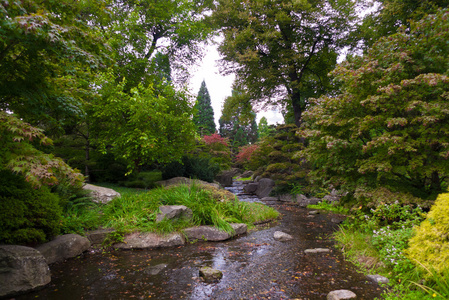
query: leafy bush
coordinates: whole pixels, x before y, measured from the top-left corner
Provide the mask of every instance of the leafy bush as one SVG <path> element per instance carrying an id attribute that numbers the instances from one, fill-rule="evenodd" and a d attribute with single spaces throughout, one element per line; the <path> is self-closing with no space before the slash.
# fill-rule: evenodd
<path id="1" fill-rule="evenodd" d="M 370 187 L 390 186 L 393 181 L 395 186 L 418 197 L 433 199 L 444 187 L 449 168 L 449 121 L 449 78 L 447 74 L 448 56 L 441 53 L 449 53 L 449 21 L 449 10 L 445 9 L 434 15 L 429 15 L 419 22 L 412 22 L 409 31 L 404 27 L 397 33 L 379 40 L 365 55 L 349 58 L 332 72 L 337 82 L 341 83 L 340 95 L 324 96 L 316 100 L 304 114 L 303 136 L 308 137 L 309 145 L 304 152 L 309 161 L 315 165 L 310 175 L 320 181 L 329 180 L 335 185 L 341 185 L 351 192 L 358 186 L 366 185 Z"/>
<path id="2" fill-rule="evenodd" d="M 236 163 L 243 166 L 243 168 L 248 169 L 248 165 L 252 155 L 259 147 L 257 144 L 251 144 L 253 145 L 248 145 L 241 147 L 239 152 L 236 157 Z"/>
<path id="3" fill-rule="evenodd" d="M 182 162 L 173 162 L 163 167 L 162 173 L 162 177 L 164 180 L 169 179 L 175 177 L 184 177 L 203 180 L 209 182 L 213 182 L 214 179 L 219 170 L 219 166 L 206 157 L 191 157 L 185 156 L 182 158 Z"/>
<path id="4" fill-rule="evenodd" d="M 423 265 L 428 268 L 434 268 L 436 272 L 441 273 L 449 264 L 449 193 L 445 193 L 440 195 L 431 209 L 426 218 L 416 230 L 415 229 L 416 234 L 410 241 L 410 248 L 406 250 L 407 256 L 412 260 Z"/>
<path id="5" fill-rule="evenodd" d="M 51 192 L 47 187 L 42 187 L 38 189 L 34 189 L 22 176 L 14 174 L 7 170 L 0 170 L 0 177 L 2 180 L 0 186 L 0 243 L 13 244 L 32 244 L 44 242 L 56 235 L 60 232 L 62 208 L 59 205 L 59 197 Z"/>
<path id="6" fill-rule="evenodd" d="M 126 181 L 122 181 L 121 180 L 120 185 L 127 187 L 134 188 L 140 188 L 147 189 L 156 187 L 155 182 L 162 180 L 162 175 L 160 171 L 145 171 L 143 172 L 136 172 L 130 175 L 130 176 Z"/>

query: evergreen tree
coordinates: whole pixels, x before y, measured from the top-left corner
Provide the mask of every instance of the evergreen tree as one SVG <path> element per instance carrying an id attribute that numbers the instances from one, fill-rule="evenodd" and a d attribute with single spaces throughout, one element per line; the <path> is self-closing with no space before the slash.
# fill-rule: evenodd
<path id="1" fill-rule="evenodd" d="M 258 127 L 258 134 L 260 139 L 262 139 L 268 136 L 269 136 L 275 132 L 275 126 L 273 125 L 268 125 L 268 123 L 266 117 L 262 117 L 259 122 Z"/>
<path id="2" fill-rule="evenodd" d="M 199 90 L 195 106 L 195 111 L 196 111 L 194 115 L 193 120 L 197 128 L 198 133 L 203 136 L 213 134 L 216 130 L 216 126 L 214 120 L 214 114 L 209 93 L 207 89 L 204 79 Z"/>
<path id="3" fill-rule="evenodd" d="M 221 136 L 226 137 L 230 139 L 233 150 L 237 151 L 237 148 L 248 144 L 249 143 L 255 143 L 258 138 L 258 132 L 256 118 L 256 113 L 254 112 L 246 94 L 238 91 L 234 90 L 232 96 L 225 99 L 222 111 L 222 115 L 219 120 Z"/>

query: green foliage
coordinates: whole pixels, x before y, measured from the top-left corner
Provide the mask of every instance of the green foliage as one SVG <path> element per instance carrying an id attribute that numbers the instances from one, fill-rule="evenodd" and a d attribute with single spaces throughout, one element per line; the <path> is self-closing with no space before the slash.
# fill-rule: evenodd
<path id="1" fill-rule="evenodd" d="M 148 0 L 134 1 L 110 0 L 111 20 L 106 24 L 101 24 L 102 20 L 96 21 L 102 25 L 107 43 L 112 49 L 115 66 L 115 74 L 118 83 L 126 79 L 124 91 L 127 92 L 141 84 L 146 87 L 151 84 L 156 85 L 155 83 L 164 84 L 169 80 L 168 75 L 173 71 L 177 76 L 172 76 L 172 80 L 178 79 L 180 83 L 184 83 L 189 75 L 185 68 L 201 56 L 201 48 L 197 46 L 211 35 L 211 29 L 203 13 L 212 7 L 212 0 L 198 1 L 184 1 L 172 0 L 160 1 Z M 162 76 L 166 80 L 159 80 Z"/>
<path id="2" fill-rule="evenodd" d="M 35 187 L 39 187 L 43 185 L 55 185 L 64 182 L 74 186 L 79 186 L 83 180 L 83 176 L 60 159 L 50 154 L 46 154 L 36 149 L 35 144 L 51 144 L 52 142 L 49 138 L 44 135 L 42 130 L 22 121 L 15 115 L 0 111 L 0 134 L 2 138 L 0 141 L 0 169 L 7 168 L 17 173 L 21 173 L 25 178 L 29 182 Z"/>
<path id="3" fill-rule="evenodd" d="M 304 1 L 290 1 L 286 0 L 270 1 L 253 0 L 249 1 L 231 0 L 219 0 L 216 9 L 212 15 L 212 19 L 222 30 L 224 39 L 218 50 L 223 56 L 223 70 L 235 73 L 238 85 L 248 92 L 249 99 L 254 103 L 280 104 L 284 106 L 291 105 L 294 112 L 294 121 L 299 127 L 302 113 L 306 108 L 310 97 L 316 97 L 331 89 L 331 84 L 326 74 L 333 69 L 336 63 L 337 51 L 346 44 L 348 33 L 353 29 L 350 25 L 355 18 L 353 1 L 315 1 L 311 4 Z"/>
<path id="4" fill-rule="evenodd" d="M 364 19 L 356 35 L 361 36 L 363 43 L 365 47 L 370 47 L 381 37 L 391 35 L 395 33 L 399 27 L 404 26 L 409 29 L 411 25 L 410 21 L 417 21 L 429 14 L 433 14 L 437 12 L 438 8 L 447 8 L 449 4 L 449 1 L 445 0 L 425 0 L 421 1 L 409 0 L 384 0 L 379 1 L 380 5 L 379 9 L 367 15 Z"/>
<path id="5" fill-rule="evenodd" d="M 213 225 L 223 230 L 232 231 L 232 227 L 228 224 L 231 222 L 242 222 L 250 225 L 254 222 L 275 218 L 279 214 L 273 209 L 259 204 L 249 203 L 245 203 L 235 200 L 235 196 L 226 199 L 214 188 L 196 185 L 180 185 L 167 188 L 162 188 L 154 189 L 148 192 L 137 194 L 133 192 L 122 190 L 122 197 L 115 199 L 103 208 L 103 223 L 105 227 L 120 228 L 123 232 L 134 231 L 146 231 L 160 232 L 164 233 L 182 229 L 194 225 Z M 161 223 L 156 224 L 155 221 L 159 205 L 184 205 L 193 210 L 193 216 L 192 220 L 184 220 L 173 222 L 167 220 Z"/>
<path id="6" fill-rule="evenodd" d="M 302 134 L 308 137 L 310 142 L 304 154 L 313 165 L 312 178 L 344 187 L 349 191 L 354 191 L 356 186 L 365 186 L 373 189 L 385 187 L 393 191 L 408 192 L 416 197 L 431 198 L 443 189 L 443 180 L 447 175 L 448 166 L 449 140 L 447 126 L 449 118 L 449 79 L 447 75 L 448 56 L 442 53 L 449 53 L 449 33 L 447 20 L 449 12 L 445 10 L 426 17 L 420 22 L 412 23 L 410 32 L 402 30 L 396 34 L 380 40 L 362 57 L 351 58 L 332 72 L 336 80 L 342 84 L 341 93 L 336 96 L 318 98 L 314 106 L 304 115 L 305 129 Z"/>
<path id="7" fill-rule="evenodd" d="M 201 136 L 213 134 L 216 132 L 216 127 L 214 119 L 214 114 L 209 93 L 207 89 L 205 81 L 203 80 L 199 91 L 197 97 L 194 108 L 194 112 L 193 121 L 196 125 L 197 131 Z"/>
<path id="8" fill-rule="evenodd" d="M 173 87 L 169 85 L 159 86 L 156 91 L 151 85 L 146 87 L 139 85 L 128 93 L 124 92 L 125 81 L 118 85 L 115 84 L 112 73 L 99 77 L 98 84 L 101 88 L 101 92 L 98 96 L 93 107 L 95 123 L 100 125 L 96 128 L 97 139 L 96 143 L 104 153 L 111 152 L 118 158 L 122 158 L 128 162 L 129 173 L 145 164 L 150 164 L 156 162 L 163 163 L 179 159 L 192 148 L 194 140 L 194 126 L 190 117 L 192 110 L 185 93 L 175 91 Z"/>
<path id="9" fill-rule="evenodd" d="M 406 250 L 407 256 L 413 261 L 421 264 L 427 268 L 434 268 L 436 272 L 441 273 L 448 266 L 449 260 L 449 243 L 447 238 L 449 233 L 449 194 L 441 194 L 435 202 L 427 216 L 425 221 L 417 228 L 416 227 L 415 235 L 410 241 L 410 248 Z"/>
<path id="10" fill-rule="evenodd" d="M 260 139 L 264 139 L 269 136 L 275 133 L 275 126 L 273 125 L 268 125 L 268 123 L 266 117 L 262 117 L 259 122 L 258 127 L 258 136 Z"/>
<path id="11" fill-rule="evenodd" d="M 219 166 L 210 159 L 211 158 L 206 157 L 184 156 L 181 162 L 172 162 L 168 164 L 163 167 L 162 176 L 163 180 L 168 179 L 175 177 L 184 177 L 201 180 L 209 182 L 213 182 L 215 177 L 219 170 Z"/>
<path id="12" fill-rule="evenodd" d="M 297 155 L 304 145 L 296 134 L 297 128 L 294 124 L 288 125 L 279 125 L 276 129 L 276 133 L 266 138 L 258 143 L 258 148 L 252 154 L 247 165 L 249 169 L 256 170 L 254 175 L 270 178 L 276 181 L 276 186 L 273 194 L 291 193 L 291 184 L 307 185 L 307 181 L 308 165 L 301 157 Z"/>
<path id="13" fill-rule="evenodd" d="M 338 202 L 329 202 L 325 200 L 315 205 L 308 205 L 307 208 L 311 209 L 315 209 L 329 211 L 341 214 L 345 214 L 345 215 L 349 213 L 349 210 L 341 206 L 340 206 Z"/>
<path id="14" fill-rule="evenodd" d="M 258 132 L 256 120 L 256 115 L 249 100 L 249 97 L 244 92 L 237 90 L 233 90 L 232 96 L 225 98 L 222 110 L 222 115 L 219 120 L 220 128 L 220 134 L 221 136 L 229 139 L 232 146 L 233 152 L 236 152 L 238 148 L 246 145 L 250 143 L 253 144 L 258 140 Z"/>
<path id="15" fill-rule="evenodd" d="M 34 244 L 44 242 L 57 235 L 60 231 L 62 210 L 59 204 L 59 199 L 57 195 L 51 193 L 47 187 L 42 187 L 36 190 L 20 176 L 12 173 L 8 170 L 0 170 L 0 177 L 2 180 L 0 186 L 0 243 L 13 244 Z"/>
<path id="16" fill-rule="evenodd" d="M 120 185 L 131 188 L 141 188 L 146 189 L 153 188 L 157 185 L 154 183 L 163 179 L 162 173 L 159 171 L 141 171 L 143 172 L 135 173 L 131 174 L 127 180 L 125 181 L 120 182 Z"/>

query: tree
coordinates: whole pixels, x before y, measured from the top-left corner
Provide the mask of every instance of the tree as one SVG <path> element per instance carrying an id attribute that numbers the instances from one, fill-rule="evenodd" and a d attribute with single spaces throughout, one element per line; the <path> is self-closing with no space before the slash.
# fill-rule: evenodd
<path id="1" fill-rule="evenodd" d="M 238 148 L 249 143 L 255 143 L 258 138 L 258 133 L 256 119 L 256 114 L 253 110 L 248 96 L 243 92 L 237 89 L 232 91 L 232 96 L 226 98 L 223 105 L 222 114 L 219 120 L 220 128 L 220 134 L 224 137 L 229 138 L 234 151 L 237 151 Z"/>
<path id="2" fill-rule="evenodd" d="M 330 84 L 327 73 L 335 67 L 337 55 L 337 51 L 346 45 L 346 39 L 352 29 L 351 25 L 355 18 L 352 1 L 326 1 L 322 0 L 306 1 L 278 0 L 252 0 L 248 1 L 232 0 L 219 0 L 212 17 L 216 25 L 221 28 L 224 38 L 223 43 L 219 46 L 219 50 L 223 57 L 223 72 L 234 72 L 237 77 L 237 81 L 245 88 L 253 103 L 262 103 L 280 105 L 284 107 L 289 104 L 293 108 L 295 123 L 300 126 L 302 113 L 307 106 L 309 97 L 317 97 L 328 91 Z"/>
<path id="3" fill-rule="evenodd" d="M 309 137 L 309 146 L 306 150 L 307 158 L 315 164 L 314 177 L 328 180 L 335 185 L 343 185 L 353 192 L 357 186 L 375 189 L 382 186 L 412 193 L 416 196 L 425 197 L 441 192 L 444 180 L 448 177 L 449 157 L 449 81 L 447 66 L 449 62 L 449 31 L 449 10 L 441 10 L 435 15 L 429 15 L 419 22 L 412 22 L 410 32 L 403 28 L 396 34 L 382 38 L 362 57 L 354 57 L 338 67 L 332 74 L 342 84 L 341 93 L 334 97 L 322 97 L 316 100 L 314 106 L 305 114 L 306 128 L 303 133 Z"/>
<path id="4" fill-rule="evenodd" d="M 199 91 L 197 97 L 194 108 L 195 112 L 194 114 L 193 121 L 197 128 L 198 133 L 202 136 L 205 135 L 209 135 L 215 133 L 216 129 L 214 118 L 214 114 L 209 93 L 204 80 L 203 80 Z"/>
<path id="5" fill-rule="evenodd" d="M 267 121 L 266 117 L 262 117 L 259 122 L 258 127 L 258 134 L 260 139 L 263 139 L 273 134 L 275 131 L 274 125 L 269 126 Z"/>
<path id="6" fill-rule="evenodd" d="M 112 11 L 112 22 L 105 24 L 98 23 L 103 28 L 109 44 L 114 51 L 115 55 L 117 83 L 126 78 L 125 92 L 141 83 L 145 86 L 154 81 L 152 77 L 159 71 L 152 69 L 155 65 L 153 62 L 156 54 L 161 53 L 166 56 L 173 71 L 179 70 L 176 75 L 182 83 L 186 80 L 185 65 L 194 62 L 202 52 L 198 42 L 205 41 L 211 33 L 210 27 L 205 20 L 204 13 L 209 10 L 213 0 L 142 0 L 138 1 L 130 0 L 110 0 L 109 6 Z"/>
<path id="7" fill-rule="evenodd" d="M 155 88 L 151 85 L 145 87 L 141 85 L 132 89 L 129 93 L 125 92 L 126 81 L 117 86 L 112 72 L 101 77 L 97 85 L 101 87 L 97 99 L 93 102 L 92 113 L 93 120 L 97 125 L 94 133 L 97 137 L 97 144 L 103 153 L 112 152 L 117 157 L 125 159 L 128 163 L 128 168 L 130 172 L 137 169 L 144 164 L 163 163 L 180 160 L 185 153 L 192 149 L 194 142 L 194 126 L 191 119 L 192 111 L 188 98 L 185 93 L 175 91 L 172 85 L 163 85 Z"/>
<path id="8" fill-rule="evenodd" d="M 93 71 L 98 71 L 109 62 L 108 53 L 99 32 L 89 25 L 84 17 L 91 11 L 96 11 L 98 16 L 104 12 L 101 1 L 73 1 L 69 3 L 54 1 L 24 1 L 0 1 L 0 129 L 2 137 L 2 148 L 0 155 L 0 168 L 8 168 L 23 175 L 34 186 L 61 184 L 64 180 L 75 185 L 81 182 L 82 176 L 59 159 L 38 149 L 51 144 L 51 140 L 43 132 L 60 132 L 65 124 L 84 115 L 83 103 L 92 93 L 91 86 Z"/>
<path id="9" fill-rule="evenodd" d="M 361 37 L 365 48 L 371 47 L 379 38 L 390 35 L 395 34 L 402 25 L 409 29 L 411 20 L 418 21 L 426 15 L 435 13 L 440 8 L 446 8 L 449 4 L 449 0 L 380 0 L 375 2 L 379 5 L 379 9 L 371 13 L 365 17 L 357 34 L 362 36 Z"/>
<path id="10" fill-rule="evenodd" d="M 82 114 L 82 104 L 81 97 L 90 91 L 91 72 L 99 69 L 108 62 L 108 56 L 102 40 L 98 32 L 87 23 L 82 17 L 87 10 L 99 5 L 100 1 L 72 1 L 68 3 L 53 1 L 4 1 L 0 2 L 0 109 L 6 111 L 12 111 L 26 121 L 36 125 L 51 127 L 57 127 L 61 125 L 63 119 L 75 115 Z"/>

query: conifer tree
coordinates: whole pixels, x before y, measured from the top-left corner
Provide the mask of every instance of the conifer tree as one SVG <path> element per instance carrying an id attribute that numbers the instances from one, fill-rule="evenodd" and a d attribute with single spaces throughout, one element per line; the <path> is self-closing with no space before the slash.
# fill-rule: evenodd
<path id="1" fill-rule="evenodd" d="M 202 136 L 207 135 L 213 134 L 216 130 L 216 126 L 214 120 L 214 114 L 209 93 L 204 80 L 203 79 L 200 89 L 198 93 L 197 98 L 195 105 L 195 111 L 196 111 L 194 115 L 193 120 L 197 128 L 198 133 Z"/>

